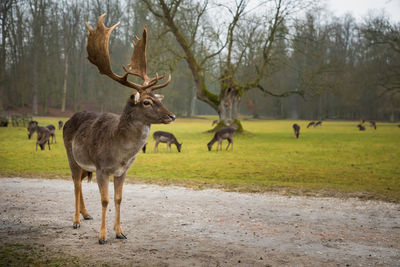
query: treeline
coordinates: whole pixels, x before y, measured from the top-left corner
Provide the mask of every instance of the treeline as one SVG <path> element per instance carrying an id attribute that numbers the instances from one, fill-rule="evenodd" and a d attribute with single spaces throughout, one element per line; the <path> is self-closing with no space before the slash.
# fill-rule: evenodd
<path id="1" fill-rule="evenodd" d="M 195 41 L 190 46 L 198 60 L 206 59 L 201 72 L 204 76 L 210 92 L 221 95 L 221 74 L 225 71 L 227 51 L 231 51 L 230 59 L 235 70 L 232 80 L 245 81 L 257 73 L 265 73 L 258 85 L 250 90 L 240 91 L 240 113 L 260 117 L 315 119 L 358 119 L 362 117 L 370 119 L 399 120 L 400 114 L 400 25 L 392 22 L 384 15 L 367 17 L 360 23 L 349 15 L 339 18 L 327 16 L 312 5 L 304 18 L 298 18 L 282 15 L 272 32 L 268 23 L 278 12 L 269 12 L 270 6 L 258 6 L 256 15 L 244 5 L 242 13 L 238 13 L 243 22 L 238 24 L 231 36 L 236 37 L 230 42 L 220 41 L 230 34 L 231 24 L 227 23 L 225 34 L 217 29 L 224 29 L 223 25 L 216 25 L 213 16 L 219 12 L 229 13 L 229 8 L 219 5 L 212 6 L 206 1 L 171 1 L 170 6 L 185 36 Z M 0 8 L 1 37 L 0 58 L 0 110 L 9 111 L 21 109 L 28 110 L 33 114 L 49 114 L 51 109 L 66 111 L 90 110 L 120 112 L 131 91 L 99 74 L 96 67 L 90 64 L 86 58 L 86 22 L 95 27 L 99 16 L 106 12 L 105 24 L 109 27 L 118 21 L 122 22 L 111 35 L 110 52 L 113 70 L 117 73 L 123 73 L 121 66 L 128 64 L 132 51 L 131 41 L 135 34 L 140 36 L 145 25 L 149 27 L 147 56 L 149 73 L 171 73 L 173 79 L 167 89 L 163 89 L 166 105 L 177 115 L 216 114 L 207 102 L 196 100 L 196 85 L 185 54 L 164 19 L 157 17 L 157 9 L 162 10 L 162 2 L 168 7 L 169 1 L 133 0 L 117 1 L 75 0 L 2 0 Z M 261 39 L 254 39 L 255 35 L 266 36 L 268 44 L 263 46 Z M 260 72 L 257 66 L 262 63 L 266 71 Z M 265 58 L 265 47 L 271 56 Z M 254 27 L 257 23 L 266 27 Z M 258 19 L 250 21 L 250 17 Z"/>

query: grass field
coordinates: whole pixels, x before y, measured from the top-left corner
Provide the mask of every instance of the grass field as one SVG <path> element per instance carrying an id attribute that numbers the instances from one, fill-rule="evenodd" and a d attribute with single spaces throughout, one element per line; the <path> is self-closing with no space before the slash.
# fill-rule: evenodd
<path id="1" fill-rule="evenodd" d="M 235 191 L 260 192 L 275 191 L 298 194 L 354 196 L 400 202 L 400 129 L 395 124 L 379 123 L 376 131 L 368 126 L 365 132 L 358 131 L 356 122 L 326 121 L 321 127 L 306 129 L 306 121 L 296 121 L 301 127 L 300 139 L 295 140 L 291 126 L 295 122 L 286 120 L 274 121 L 242 121 L 246 132 L 234 138 L 234 151 L 215 151 L 216 143 L 212 152 L 207 151 L 206 145 L 213 135 L 205 132 L 210 128 L 213 117 L 199 119 L 179 119 L 171 125 L 153 125 L 151 131 L 162 130 L 173 132 L 179 141 L 183 143 L 182 152 L 178 153 L 174 145 L 172 153 L 166 152 L 166 144 L 159 144 L 159 153 L 153 153 L 154 142 L 150 135 L 146 154 L 141 153 L 128 172 L 129 180 L 133 182 L 144 182 L 160 184 L 178 184 L 196 188 L 215 187 Z M 0 176 L 9 176 L 61 178 L 69 177 L 70 173 L 62 138 L 62 130 L 57 130 L 57 144 L 52 145 L 52 151 L 35 151 L 36 134 L 33 139 L 28 140 L 26 128 L 0 128 Z M 57 125 L 59 118 L 44 118 L 34 118 L 42 125 L 52 124 Z"/>

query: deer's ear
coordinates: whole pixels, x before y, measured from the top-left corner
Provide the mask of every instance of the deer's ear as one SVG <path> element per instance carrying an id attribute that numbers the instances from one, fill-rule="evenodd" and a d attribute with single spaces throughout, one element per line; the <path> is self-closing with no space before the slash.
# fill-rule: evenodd
<path id="1" fill-rule="evenodd" d="M 164 95 L 156 94 L 155 93 L 155 97 L 160 101 L 162 101 L 164 97 Z"/>
<path id="2" fill-rule="evenodd" d="M 141 93 L 137 92 L 131 95 L 131 99 L 134 103 L 135 105 L 139 102 L 140 98 L 140 94 Z"/>

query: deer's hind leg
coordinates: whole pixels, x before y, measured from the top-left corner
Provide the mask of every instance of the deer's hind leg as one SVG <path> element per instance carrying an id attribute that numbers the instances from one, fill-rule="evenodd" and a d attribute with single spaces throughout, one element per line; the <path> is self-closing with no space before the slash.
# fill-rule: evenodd
<path id="1" fill-rule="evenodd" d="M 93 218 L 94 217 L 90 216 L 85 206 L 82 191 L 82 185 L 80 188 L 80 212 L 85 220 L 92 220 Z M 82 171 L 81 178 L 81 182 L 85 177 L 91 175 L 86 171 Z"/>
<path id="2" fill-rule="evenodd" d="M 82 192 L 81 187 L 81 182 L 82 170 L 81 168 L 77 166 L 76 168 L 71 168 L 73 181 L 74 183 L 75 206 L 75 212 L 73 222 L 73 228 L 75 229 L 80 228 L 80 215 L 81 199 L 83 199 L 82 195 L 81 197 Z"/>
<path id="3" fill-rule="evenodd" d="M 126 171 L 124 174 L 119 177 L 114 177 L 114 192 L 115 212 L 115 219 L 114 228 L 117 240 L 118 239 L 126 239 L 126 237 L 123 233 L 120 221 L 120 207 L 122 199 L 122 193 L 123 185 L 126 175 Z"/>

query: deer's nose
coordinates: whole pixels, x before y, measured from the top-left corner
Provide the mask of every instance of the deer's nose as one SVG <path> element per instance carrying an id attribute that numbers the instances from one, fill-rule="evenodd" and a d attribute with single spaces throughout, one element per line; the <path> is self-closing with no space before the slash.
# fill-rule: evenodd
<path id="1" fill-rule="evenodd" d="M 177 118 L 176 117 L 175 115 L 168 115 L 170 119 L 171 117 L 172 122 L 173 121 Z"/>

